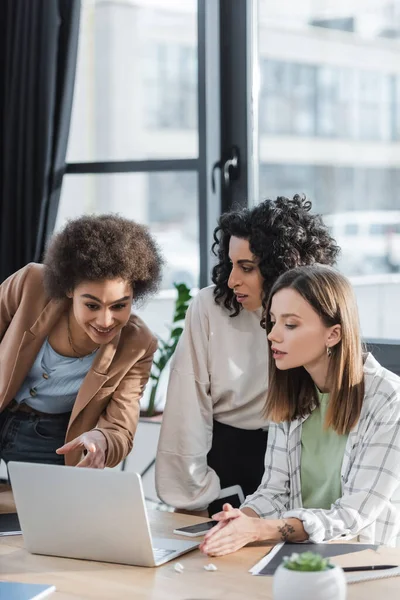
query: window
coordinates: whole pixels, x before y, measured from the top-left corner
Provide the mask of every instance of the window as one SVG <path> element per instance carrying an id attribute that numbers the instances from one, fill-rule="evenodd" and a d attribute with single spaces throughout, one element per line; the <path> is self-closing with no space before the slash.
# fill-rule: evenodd
<path id="1" fill-rule="evenodd" d="M 169 3 L 153 0 L 119 0 L 115 3 L 104 0 L 82 0 L 82 6 L 77 68 L 71 126 L 67 157 L 68 162 L 190 158 L 198 156 L 197 96 L 197 13 L 195 0 L 175 0 Z"/>
<path id="2" fill-rule="evenodd" d="M 346 138 L 355 136 L 353 115 L 355 106 L 355 99 L 356 95 L 354 73 L 349 69 L 342 69 L 322 65 L 317 68 L 317 105 L 316 112 L 317 126 L 316 128 L 318 136 Z"/>
<path id="3" fill-rule="evenodd" d="M 358 79 L 358 96 L 360 100 L 358 110 L 359 119 L 358 136 L 360 139 L 383 140 L 389 140 L 391 136 L 391 112 L 392 108 L 390 94 L 390 77 L 382 73 L 363 71 L 361 70 L 355 74 Z"/>
<path id="4" fill-rule="evenodd" d="M 260 127 L 262 132 L 294 135 L 367 140 L 389 140 L 393 135 L 392 124 L 400 107 L 392 97 L 395 77 L 380 73 L 318 64 L 312 65 L 271 60 L 261 58 Z"/>
<path id="5" fill-rule="evenodd" d="M 261 113 L 261 127 L 263 131 L 271 133 L 283 133 L 303 135 L 313 135 L 315 131 L 315 117 L 314 113 L 315 93 L 315 68 L 311 66 L 294 64 L 271 60 L 261 60 L 261 102 L 263 109 Z"/>
<path id="6" fill-rule="evenodd" d="M 68 219 L 83 213 L 99 214 L 112 212 L 121 214 L 136 221 L 148 224 L 160 246 L 166 261 L 161 289 L 171 289 L 174 283 L 184 282 L 191 288 L 199 286 L 199 241 L 197 211 L 197 177 L 195 173 L 154 173 L 94 174 L 65 176 L 55 229 L 62 227 Z"/>
<path id="7" fill-rule="evenodd" d="M 197 65 L 196 48 L 189 46 L 162 43 L 148 46 L 148 67 L 145 72 L 145 80 L 144 85 L 145 95 L 148 100 L 146 107 L 147 114 L 146 121 L 149 129 L 197 129 Z"/>
<path id="8" fill-rule="evenodd" d="M 362 328 L 365 336 L 376 337 L 400 338 L 400 321 L 395 300 L 400 294 L 400 161 L 397 148 L 400 137 L 400 59 L 399 32 L 400 0 L 384 0 L 368 5 L 352 0 L 344 4 L 317 2 L 276 3 L 269 0 L 259 0 L 258 39 L 258 56 L 260 69 L 259 118 L 258 140 L 259 144 L 258 184 L 261 198 L 304 193 L 312 200 L 314 210 L 322 214 L 342 250 L 338 267 L 353 280 L 359 302 Z"/>

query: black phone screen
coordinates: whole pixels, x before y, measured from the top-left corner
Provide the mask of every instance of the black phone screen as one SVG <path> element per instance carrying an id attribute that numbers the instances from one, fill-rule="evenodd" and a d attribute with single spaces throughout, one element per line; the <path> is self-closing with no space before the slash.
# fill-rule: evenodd
<path id="1" fill-rule="evenodd" d="M 217 521 L 210 521 L 197 524 L 190 526 L 188 526 L 177 529 L 177 531 L 182 531 L 190 533 L 199 533 L 207 531 L 217 524 Z"/>

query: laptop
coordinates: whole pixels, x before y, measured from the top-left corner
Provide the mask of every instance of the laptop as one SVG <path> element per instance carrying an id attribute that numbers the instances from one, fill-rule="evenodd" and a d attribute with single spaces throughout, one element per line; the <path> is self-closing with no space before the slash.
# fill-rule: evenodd
<path id="1" fill-rule="evenodd" d="M 187 541 L 165 538 L 152 538 L 144 498 L 140 476 L 135 473 L 20 462 L 9 462 L 8 467 L 16 506 L 26 549 L 32 553 L 150 567 L 158 566 L 198 547 L 199 542 Z"/>

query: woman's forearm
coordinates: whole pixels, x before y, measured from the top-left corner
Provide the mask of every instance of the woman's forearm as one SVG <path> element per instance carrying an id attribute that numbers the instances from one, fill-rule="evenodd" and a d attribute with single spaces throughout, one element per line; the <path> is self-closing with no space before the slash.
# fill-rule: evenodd
<path id="1" fill-rule="evenodd" d="M 255 511 L 246 507 L 241 510 L 247 516 L 258 520 L 255 524 L 258 536 L 258 541 L 279 542 L 302 542 L 308 539 L 308 535 L 303 526 L 303 522 L 297 518 L 279 519 L 274 519 L 272 520 L 260 518 Z"/>
<path id="2" fill-rule="evenodd" d="M 284 519 L 270 520 L 260 519 L 260 525 L 261 535 L 266 535 L 266 539 L 272 542 L 302 542 L 308 539 L 308 535 L 303 526 L 303 522 L 296 518 Z"/>

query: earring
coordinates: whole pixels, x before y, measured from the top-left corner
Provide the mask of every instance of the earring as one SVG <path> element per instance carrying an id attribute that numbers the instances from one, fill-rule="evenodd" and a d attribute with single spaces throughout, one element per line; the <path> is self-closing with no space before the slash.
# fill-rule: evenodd
<path id="1" fill-rule="evenodd" d="M 326 346 L 326 351 L 328 358 L 330 358 L 332 354 L 332 349 L 328 346 Z"/>

